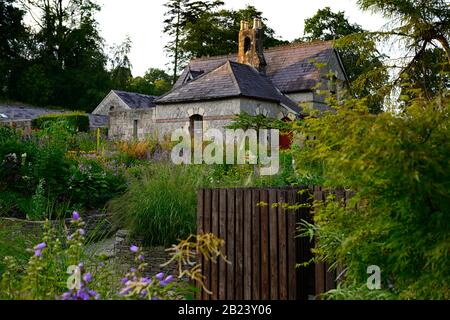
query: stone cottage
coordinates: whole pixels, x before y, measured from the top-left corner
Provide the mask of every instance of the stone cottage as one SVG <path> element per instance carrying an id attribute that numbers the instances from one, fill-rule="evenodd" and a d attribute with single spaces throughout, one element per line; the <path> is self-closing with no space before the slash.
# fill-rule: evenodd
<path id="1" fill-rule="evenodd" d="M 345 87 L 348 80 L 338 53 L 332 46 L 332 42 L 320 41 L 287 45 L 264 50 L 263 41 L 263 29 L 260 19 L 254 19 L 252 29 L 247 22 L 242 20 L 239 36 L 238 54 L 193 59 L 187 66 L 170 92 L 158 98 L 147 96 L 147 102 L 133 106 L 126 102 L 126 95 L 136 95 L 129 93 L 111 92 L 93 113 L 109 114 L 109 136 L 113 139 L 143 139 L 155 133 L 160 137 L 171 134 L 175 129 L 184 128 L 192 131 L 194 121 L 202 121 L 203 129 L 214 128 L 222 129 L 239 114 L 244 112 L 254 115 L 260 114 L 280 119 L 294 119 L 301 115 L 306 106 L 322 110 L 327 108 L 323 95 L 318 93 L 318 89 L 327 89 L 337 93 Z M 333 75 L 330 80 L 330 70 Z"/>

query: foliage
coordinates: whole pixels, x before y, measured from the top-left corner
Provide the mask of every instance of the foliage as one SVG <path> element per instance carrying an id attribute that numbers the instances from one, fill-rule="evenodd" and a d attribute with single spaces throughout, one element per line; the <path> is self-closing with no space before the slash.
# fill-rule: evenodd
<path id="1" fill-rule="evenodd" d="M 341 106 L 336 106 L 336 112 L 329 112 L 320 117 L 308 118 L 299 129 L 307 136 L 315 138 L 305 140 L 305 147 L 295 154 L 299 175 L 314 174 L 322 176 L 324 187 L 344 187 L 355 191 L 352 201 L 344 207 L 330 198 L 323 203 L 317 203 L 314 218 L 317 227 L 314 231 L 318 247 L 316 251 L 317 259 L 326 261 L 335 266 L 339 264 L 346 267 L 345 278 L 339 292 L 335 292 L 337 297 L 346 290 L 350 293 L 362 287 L 367 279 L 366 268 L 370 265 L 378 265 L 382 271 L 382 289 L 402 299 L 448 299 L 450 290 L 448 286 L 449 240 L 450 185 L 449 168 L 450 145 L 448 139 L 449 131 L 450 101 L 447 92 L 443 95 L 431 101 L 421 96 L 409 100 L 404 112 L 399 114 L 391 111 L 376 115 L 368 114 L 364 101 L 348 100 Z"/>
<path id="2" fill-rule="evenodd" d="M 114 171 L 106 168 L 95 159 L 85 159 L 81 158 L 76 165 L 72 166 L 71 171 L 71 175 L 68 180 L 67 185 L 68 189 L 70 192 L 71 202 L 82 206 L 86 208 L 97 208 L 102 207 L 105 203 L 116 195 L 124 191 L 125 182 L 123 176 Z"/>
<path id="3" fill-rule="evenodd" d="M 140 93 L 150 95 L 156 96 L 160 96 L 170 90 L 172 81 L 171 77 L 164 71 L 160 69 L 154 68 L 149 68 L 143 77 L 137 77 L 130 79 L 127 85 L 127 91 Z"/>
<path id="4" fill-rule="evenodd" d="M 127 191 L 121 196 L 110 201 L 108 207 L 116 224 L 129 230 L 135 235 L 143 237 L 146 244 L 151 245 L 171 245 L 178 239 L 186 237 L 195 231 L 196 219 L 196 192 L 203 180 L 202 168 L 195 166 L 178 166 L 167 163 L 156 163 L 142 168 L 136 178 L 132 178 Z"/>
<path id="5" fill-rule="evenodd" d="M 0 257 L 3 257 L 0 261 L 0 275 L 4 272 L 6 267 L 5 262 L 3 258 L 9 256 L 13 257 L 18 267 L 21 268 L 25 267 L 31 255 L 32 254 L 26 250 L 39 240 L 31 233 L 23 233 L 23 227 L 17 224 L 9 223 L 5 220 L 0 221 Z"/>
<path id="6" fill-rule="evenodd" d="M 64 1 L 24 0 L 19 3 L 24 12 L 33 12 L 31 18 L 32 26 L 28 28 L 23 20 L 23 15 L 17 14 L 17 29 L 25 30 L 25 36 L 19 38 L 20 42 L 13 40 L 9 42 L 20 48 L 22 53 L 10 63 L 10 75 L 6 91 L 6 96 L 11 99 L 27 102 L 38 105 L 60 105 L 67 108 L 79 107 L 86 111 L 91 111 L 94 105 L 104 97 L 110 86 L 108 73 L 106 69 L 106 57 L 103 51 L 103 41 L 100 37 L 94 15 L 101 8 L 93 1 Z M 0 57 L 0 65 L 9 61 Z"/>
<path id="7" fill-rule="evenodd" d="M 342 11 L 336 13 L 332 12 L 330 7 L 318 10 L 314 16 L 305 20 L 305 36 L 295 41 L 335 40 L 334 46 L 338 51 L 350 83 L 350 89 L 354 96 L 367 99 L 368 108 L 373 113 L 381 112 L 386 92 L 382 90 L 388 79 L 388 75 L 382 63 L 383 57 L 378 51 L 376 47 L 376 43 L 367 35 L 367 31 L 360 26 L 349 22 Z"/>
<path id="8" fill-rule="evenodd" d="M 210 56 L 233 53 L 236 52 L 238 45 L 238 37 L 241 20 L 252 20 L 257 17 L 262 17 L 262 13 L 253 6 L 248 5 L 244 8 L 237 10 L 231 10 L 223 8 L 224 3 L 221 1 L 201 1 L 179 0 L 171 0 L 166 3 L 167 10 L 164 25 L 164 31 L 171 39 L 165 47 L 173 59 L 174 82 L 182 64 L 192 57 Z M 266 38 L 264 44 L 267 48 L 286 43 L 286 42 L 276 39 L 274 30 L 265 25 L 265 30 Z M 264 22 L 268 21 L 263 17 Z"/>
<path id="9" fill-rule="evenodd" d="M 442 69 L 435 63 L 428 64 L 434 48 L 441 48 L 446 55 L 442 55 L 448 62 L 443 70 L 448 72 L 450 65 L 450 41 L 449 36 L 450 32 L 450 8 L 447 0 L 434 0 L 430 1 L 424 0 L 417 1 L 413 0 L 395 1 L 369 0 L 359 0 L 358 4 L 364 10 L 380 13 L 389 20 L 387 27 L 380 31 L 367 33 L 367 38 L 374 42 L 383 43 L 400 50 L 391 50 L 401 55 L 391 57 L 384 66 L 396 75 L 389 85 L 390 89 L 395 91 L 399 84 L 407 85 L 416 80 L 415 86 L 427 90 L 426 95 L 432 100 L 437 94 L 430 88 L 423 85 L 423 77 L 419 75 L 415 77 L 414 74 L 427 74 L 426 78 L 432 85 L 440 81 Z"/>
<path id="10" fill-rule="evenodd" d="M 132 78 L 131 69 L 131 63 L 128 56 L 131 50 L 132 44 L 131 40 L 128 35 L 125 40 L 120 44 L 111 47 L 112 55 L 111 62 L 112 66 L 111 79 L 111 83 L 113 88 L 119 90 L 126 90 L 127 86 L 129 82 Z"/>
<path id="11" fill-rule="evenodd" d="M 168 250 L 171 256 L 170 260 L 163 265 L 168 265 L 176 261 L 178 266 L 179 277 L 187 276 L 191 280 L 197 282 L 207 293 L 211 294 L 212 292 L 207 288 L 205 283 L 206 277 L 201 272 L 202 265 L 198 262 L 197 257 L 201 256 L 205 258 L 206 261 L 211 261 L 215 263 L 219 257 L 226 262 L 231 264 L 231 262 L 227 261 L 226 257 L 223 252 L 224 251 L 225 241 L 216 237 L 213 233 L 204 234 L 191 235 L 185 240 L 180 241 L 177 245 L 174 245 Z M 183 268 L 185 265 L 192 266 L 188 269 Z"/>
<path id="12" fill-rule="evenodd" d="M 2 215 L 19 217 L 27 216 L 31 219 L 40 219 L 48 216 L 54 208 L 64 216 L 68 207 L 72 206 L 88 208 L 100 208 L 111 198 L 124 190 L 125 182 L 122 170 L 103 158 L 85 154 L 69 153 L 69 148 L 73 146 L 79 147 L 80 143 L 74 128 L 68 125 L 67 121 L 51 121 L 44 125 L 44 128 L 28 137 L 22 136 L 9 127 L 0 127 L 0 160 L 2 164 L 0 168 L 0 189 L 2 193 L 0 200 L 0 210 Z"/>
<path id="13" fill-rule="evenodd" d="M 65 121 L 72 127 L 78 131 L 84 132 L 88 132 L 90 128 L 89 116 L 87 114 L 78 112 L 71 112 L 73 113 L 49 114 L 43 115 L 36 118 L 32 120 L 32 127 L 36 129 L 44 129 L 48 124 L 50 122 L 57 121 L 55 122 Z"/>
<path id="14" fill-rule="evenodd" d="M 196 249 L 197 253 L 216 262 L 218 257 L 225 258 L 221 252 L 224 242 L 211 234 L 200 235 L 196 237 L 192 236 L 178 245 L 169 250 L 172 257 L 168 263 L 174 261 L 178 262 L 178 281 L 174 281 L 177 275 L 166 275 L 159 273 L 152 277 L 145 276 L 146 268 L 145 258 L 142 249 L 134 245 L 130 246 L 130 251 L 135 254 L 134 262 L 135 266 L 123 277 L 113 271 L 110 264 L 100 256 L 87 255 L 84 223 L 78 212 L 73 212 L 69 227 L 63 234 L 59 228 L 46 223 L 42 241 L 34 246 L 30 253 L 22 257 L 14 250 L 14 257 L 9 255 L 10 251 L 4 246 L 2 233 L 4 229 L 0 229 L 0 252 L 5 253 L 4 262 L 0 262 L 0 299 L 29 300 L 75 300 L 122 299 L 127 300 L 134 299 L 145 300 L 176 299 L 191 298 L 195 288 L 185 282 L 185 275 L 197 275 L 200 266 L 186 263 L 192 256 L 192 249 Z M 28 246 L 30 242 L 26 242 L 21 247 Z"/>
<path id="15" fill-rule="evenodd" d="M 326 7 L 322 9 L 319 9 L 314 16 L 305 20 L 305 24 L 304 31 L 305 35 L 304 40 L 310 41 L 317 40 L 324 40 L 322 41 L 334 40 L 351 34 L 363 32 L 362 27 L 357 24 L 350 23 L 345 17 L 345 13 L 342 11 L 335 13 L 331 11 L 330 7 Z"/>
<path id="16" fill-rule="evenodd" d="M 0 33 L 2 36 L 0 39 L 0 97 L 7 97 L 9 88 L 14 81 L 15 76 L 14 71 L 18 69 L 24 59 L 23 54 L 26 46 L 25 44 L 28 40 L 28 31 L 22 23 L 22 20 L 25 13 L 26 12 L 14 6 L 15 0 L 3 0 L 0 4 Z"/>

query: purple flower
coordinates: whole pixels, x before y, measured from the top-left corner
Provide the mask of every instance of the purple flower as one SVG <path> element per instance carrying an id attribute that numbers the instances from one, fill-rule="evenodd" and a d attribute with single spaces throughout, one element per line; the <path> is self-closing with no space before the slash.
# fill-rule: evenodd
<path id="1" fill-rule="evenodd" d="M 151 284 L 152 282 L 152 280 L 150 278 L 146 277 L 142 278 L 141 277 L 141 282 L 145 284 Z"/>
<path id="2" fill-rule="evenodd" d="M 80 216 L 78 212 L 76 211 L 74 211 L 72 215 L 72 219 L 76 221 L 77 220 L 81 217 Z"/>
<path id="3" fill-rule="evenodd" d="M 148 293 L 148 291 L 146 290 L 142 290 L 140 294 L 141 294 L 141 297 L 145 297 Z"/>
<path id="4" fill-rule="evenodd" d="M 92 278 L 91 274 L 89 273 L 87 273 L 83 275 L 83 280 L 87 283 L 91 282 Z"/>
<path id="5" fill-rule="evenodd" d="M 138 260 L 143 261 L 144 259 L 144 254 L 143 256 L 142 254 L 138 256 Z"/>
<path id="6" fill-rule="evenodd" d="M 34 249 L 35 250 L 41 250 L 45 248 L 46 247 L 46 243 L 44 242 L 42 243 L 41 243 L 35 246 Z"/>
<path id="7" fill-rule="evenodd" d="M 93 290 L 89 290 L 89 295 L 95 299 L 95 300 L 99 300 L 100 296 L 97 292 Z"/>
<path id="8" fill-rule="evenodd" d="M 130 271 L 131 273 L 135 273 L 137 270 L 137 269 L 133 267 L 129 269 L 131 270 Z"/>
<path id="9" fill-rule="evenodd" d="M 161 280 L 159 281 L 163 280 L 164 276 L 164 273 L 159 273 L 156 275 L 156 279 Z"/>
<path id="10" fill-rule="evenodd" d="M 81 289 L 80 288 L 77 292 L 78 301 L 79 300 L 89 300 L 89 296 L 88 293 L 87 293 Z"/>
<path id="11" fill-rule="evenodd" d="M 34 256 L 39 257 L 43 256 L 42 255 L 42 254 L 41 250 L 35 250 L 35 252 Z"/>
<path id="12" fill-rule="evenodd" d="M 164 287 L 165 286 L 169 284 L 173 279 L 173 277 L 174 276 L 170 275 L 169 276 L 164 279 L 164 280 L 160 282 L 160 286 Z"/>
<path id="13" fill-rule="evenodd" d="M 73 294 L 72 290 L 69 291 L 64 293 L 61 298 L 63 299 L 61 300 L 70 300 L 72 297 L 72 292 Z"/>
<path id="14" fill-rule="evenodd" d="M 137 246 L 133 245 L 130 247 L 130 251 L 134 252 L 134 253 L 138 252 L 139 248 Z"/>
<path id="15" fill-rule="evenodd" d="M 79 234 L 82 236 L 84 236 L 86 233 L 84 229 L 78 229 Z"/>
<path id="16" fill-rule="evenodd" d="M 130 280 L 126 277 L 124 278 L 122 278 L 121 281 L 124 285 L 125 284 Z"/>

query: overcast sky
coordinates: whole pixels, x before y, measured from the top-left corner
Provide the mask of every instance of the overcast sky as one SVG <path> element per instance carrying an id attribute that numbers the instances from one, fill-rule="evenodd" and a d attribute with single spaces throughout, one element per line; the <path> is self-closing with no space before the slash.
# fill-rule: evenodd
<path id="1" fill-rule="evenodd" d="M 122 42 L 128 34 L 131 38 L 133 45 L 130 56 L 134 76 L 143 75 L 148 68 L 153 67 L 167 69 L 168 58 L 163 49 L 168 39 L 162 34 L 164 9 L 163 4 L 167 0 L 97 0 L 103 8 L 97 17 L 103 37 L 108 45 Z M 305 19 L 314 15 L 318 9 L 328 6 L 334 11 L 345 11 L 346 15 L 350 22 L 359 24 L 368 30 L 376 30 L 382 27 L 385 22 L 381 17 L 368 12 L 363 12 L 356 6 L 356 0 L 224 0 L 226 8 L 238 9 L 243 8 L 247 4 L 253 5 L 262 12 L 264 17 L 268 18 L 268 23 L 275 31 L 277 36 L 285 40 L 293 40 L 303 35 L 303 24 Z"/>

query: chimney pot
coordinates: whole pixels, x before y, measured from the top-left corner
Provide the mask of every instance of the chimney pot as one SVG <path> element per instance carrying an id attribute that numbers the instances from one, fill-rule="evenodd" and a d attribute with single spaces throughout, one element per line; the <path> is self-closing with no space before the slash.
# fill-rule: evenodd
<path id="1" fill-rule="evenodd" d="M 241 28 L 240 26 L 241 31 L 246 30 L 248 30 L 248 22 L 244 20 L 241 20 Z"/>
<path id="2" fill-rule="evenodd" d="M 254 18 L 253 24 L 253 28 L 256 29 L 261 29 L 262 27 L 262 23 L 260 18 Z"/>

